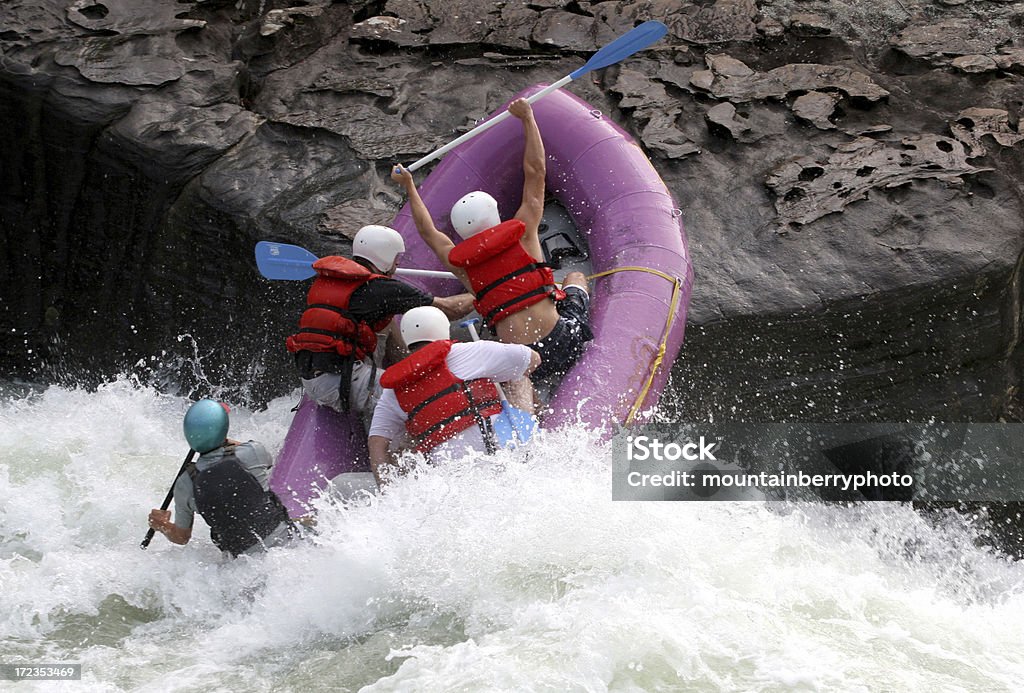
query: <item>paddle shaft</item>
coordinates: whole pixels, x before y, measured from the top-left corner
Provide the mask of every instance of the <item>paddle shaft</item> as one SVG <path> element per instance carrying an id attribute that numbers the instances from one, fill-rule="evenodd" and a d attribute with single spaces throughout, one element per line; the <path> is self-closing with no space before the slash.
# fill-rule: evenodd
<path id="1" fill-rule="evenodd" d="M 511 405 L 506 396 L 500 383 L 494 382 L 503 410 L 493 418 L 494 430 L 503 447 L 507 447 L 510 442 L 516 445 L 523 443 L 530 439 L 536 427 L 536 422 L 532 415 Z M 481 321 L 478 317 L 461 322 L 460 325 L 468 329 L 474 342 L 479 342 L 480 338 L 475 328 L 475 323 Z"/>
<path id="2" fill-rule="evenodd" d="M 667 33 L 667 25 L 658 21 L 647 21 L 624 34 L 599 50 L 581 67 L 552 84 L 527 98 L 528 102 L 533 103 L 573 80 L 593 70 L 600 69 L 616 63 L 651 45 Z M 500 114 L 483 123 L 444 146 L 407 167 L 408 171 L 414 171 L 436 158 L 443 155 L 460 144 L 482 133 L 511 116 L 506 109 Z"/>
<path id="3" fill-rule="evenodd" d="M 175 477 L 165 498 L 159 510 L 167 510 L 173 500 L 174 488 L 179 477 L 185 472 L 188 465 L 193 459 L 196 453 L 195 450 L 190 449 L 189 453 Z M 155 535 L 155 529 L 151 528 L 147 532 L 144 539 L 141 543 L 141 547 L 144 551 L 148 546 Z"/>
<path id="4" fill-rule="evenodd" d="M 402 268 L 400 267 L 395 270 L 395 275 L 406 276 L 418 276 L 448 279 L 454 279 L 456 278 L 454 274 L 448 271 L 430 270 L 407 268 Z"/>
<path id="5" fill-rule="evenodd" d="M 459 145 L 483 133 L 512 116 L 509 111 L 505 110 L 496 116 L 482 123 L 449 143 L 411 164 L 407 169 L 411 172 L 440 157 Z M 525 99 L 531 104 L 572 81 L 573 77 L 568 75 Z"/>
<path id="6" fill-rule="evenodd" d="M 508 405 L 508 401 L 502 387 L 499 382 L 493 382 L 496 388 L 500 399 L 503 405 Z M 474 322 L 470 322 L 465 325 L 469 331 L 474 342 L 480 341 L 480 338 L 476 330 Z"/>

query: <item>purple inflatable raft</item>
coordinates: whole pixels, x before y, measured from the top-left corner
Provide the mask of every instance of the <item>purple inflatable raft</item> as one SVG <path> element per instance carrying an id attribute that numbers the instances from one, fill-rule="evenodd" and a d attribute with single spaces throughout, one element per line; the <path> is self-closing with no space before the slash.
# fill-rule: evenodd
<path id="1" fill-rule="evenodd" d="M 541 426 L 551 429 L 573 422 L 607 430 L 641 422 L 657 402 L 682 343 L 693 275 L 680 213 L 663 181 L 630 135 L 585 102 L 562 89 L 532 104 L 547 152 L 547 191 L 554 199 L 546 212 L 541 237 L 549 260 L 562 261 L 563 272 L 577 268 L 590 274 L 592 343 L 552 396 Z M 359 421 L 304 400 L 291 425 L 270 483 L 295 517 L 308 513 L 307 502 L 332 478 L 350 474 L 364 486 L 369 471 L 363 427 Z M 418 188 L 439 229 L 458 240 L 446 217 L 455 201 L 472 190 L 485 190 L 496 198 L 503 218 L 513 217 L 521 199 L 523 142 L 521 123 L 512 117 L 448 153 Z M 391 224 L 407 239 L 401 267 L 443 269 L 434 255 L 419 238 L 407 205 Z M 436 296 L 454 294 L 464 290 L 456 280 L 402 277 Z M 516 96 L 530 96 L 545 85 L 537 85 Z"/>

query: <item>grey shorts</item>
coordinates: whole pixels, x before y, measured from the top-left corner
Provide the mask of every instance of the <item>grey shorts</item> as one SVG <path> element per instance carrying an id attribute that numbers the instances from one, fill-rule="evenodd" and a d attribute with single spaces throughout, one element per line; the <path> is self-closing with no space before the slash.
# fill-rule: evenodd
<path id="1" fill-rule="evenodd" d="M 556 303 L 560 318 L 550 333 L 530 346 L 539 353 L 542 359 L 541 365 L 531 374 L 531 379 L 535 382 L 560 378 L 572 367 L 583 353 L 586 342 L 594 338 L 588 324 L 590 296 L 583 288 L 571 285 L 565 288 L 566 298 Z"/>
<path id="2" fill-rule="evenodd" d="M 375 369 L 373 363 L 379 364 L 383 362 L 388 334 L 388 329 L 379 333 L 377 347 L 373 355 L 366 359 L 352 363 L 349 403 L 350 410 L 361 416 L 368 431 L 374 409 L 382 391 L 379 380 L 384 369 L 378 365 Z M 324 373 L 309 379 L 300 378 L 306 396 L 322 405 L 342 412 L 339 388 L 341 375 L 334 373 Z"/>
<path id="3" fill-rule="evenodd" d="M 350 410 L 369 419 L 381 394 L 380 379 L 383 369 L 377 367 L 375 374 L 372 363 L 366 361 L 357 361 L 352 365 L 351 385 L 349 400 Z M 325 373 L 310 379 L 301 379 L 304 393 L 319 404 L 341 411 L 339 387 L 341 375 L 334 373 Z"/>
<path id="4" fill-rule="evenodd" d="M 282 522 L 265 538 L 244 551 L 239 555 L 256 555 L 262 553 L 267 549 L 286 545 L 300 536 L 298 529 L 290 522 Z"/>

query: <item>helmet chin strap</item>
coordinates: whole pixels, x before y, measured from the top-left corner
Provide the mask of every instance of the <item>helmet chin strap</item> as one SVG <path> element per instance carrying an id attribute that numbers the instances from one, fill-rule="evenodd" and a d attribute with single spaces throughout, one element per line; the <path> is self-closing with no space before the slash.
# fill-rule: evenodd
<path id="1" fill-rule="evenodd" d="M 376 264 L 376 263 L 365 257 L 353 255 L 352 260 L 362 265 L 372 272 L 379 274 L 387 275 L 388 273 L 380 269 Z"/>
<path id="2" fill-rule="evenodd" d="M 390 277 L 394 275 L 397 269 L 397 260 L 391 264 L 390 269 L 386 270 L 381 269 L 376 263 L 367 258 L 359 257 L 353 257 L 354 260 L 363 262 L 368 265 L 367 269 L 371 270 L 372 272 Z"/>

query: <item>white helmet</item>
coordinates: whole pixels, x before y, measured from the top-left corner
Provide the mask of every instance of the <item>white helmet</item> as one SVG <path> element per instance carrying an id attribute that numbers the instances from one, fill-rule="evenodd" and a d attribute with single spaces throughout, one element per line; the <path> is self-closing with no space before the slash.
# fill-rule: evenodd
<path id="1" fill-rule="evenodd" d="M 468 239 L 478 233 L 501 223 L 497 201 L 490 194 L 480 191 L 474 191 L 460 198 L 453 206 L 450 215 L 450 220 L 457 233 L 464 239 Z"/>
<path id="2" fill-rule="evenodd" d="M 380 272 L 388 272 L 394 266 L 397 255 L 405 251 L 405 245 L 402 236 L 394 229 L 379 225 L 370 225 L 362 227 L 353 238 L 353 257 L 363 258 L 373 263 Z"/>
<path id="3" fill-rule="evenodd" d="M 418 342 L 443 340 L 450 339 L 450 322 L 441 310 L 432 306 L 420 306 L 407 311 L 402 317 L 400 330 L 401 335 L 407 346 Z"/>

